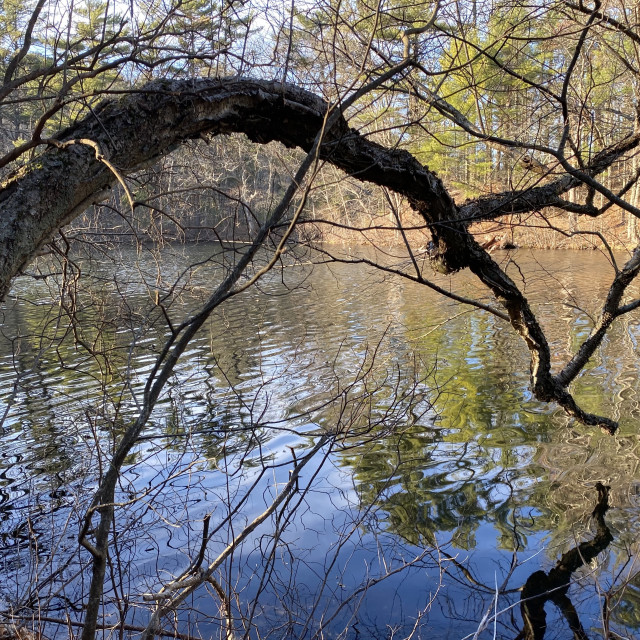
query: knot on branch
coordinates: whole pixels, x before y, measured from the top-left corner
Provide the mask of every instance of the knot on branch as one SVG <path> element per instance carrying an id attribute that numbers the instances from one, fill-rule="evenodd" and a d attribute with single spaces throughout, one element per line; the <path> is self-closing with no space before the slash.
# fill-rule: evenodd
<path id="1" fill-rule="evenodd" d="M 433 270 L 444 275 L 450 275 L 462 269 L 467 265 L 462 263 L 459 256 L 448 247 L 435 241 L 430 241 L 427 246 L 427 252 L 430 264 Z"/>

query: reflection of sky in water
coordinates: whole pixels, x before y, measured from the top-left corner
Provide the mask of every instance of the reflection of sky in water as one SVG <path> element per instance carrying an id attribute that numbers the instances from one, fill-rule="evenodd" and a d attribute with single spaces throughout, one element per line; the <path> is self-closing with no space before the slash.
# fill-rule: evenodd
<path id="1" fill-rule="evenodd" d="M 529 391 L 527 350 L 501 321 L 478 312 L 467 312 L 423 288 L 335 265 L 329 270 L 316 267 L 308 277 L 284 274 L 291 291 L 283 292 L 280 273 L 225 305 L 204 328 L 185 355 L 153 417 L 147 436 L 172 435 L 170 452 L 155 453 L 159 440 L 147 439 L 130 462 L 126 485 L 135 493 L 160 482 L 172 468 L 176 474 L 164 499 L 167 520 L 177 524 L 159 528 L 154 545 L 143 535 L 128 551 L 141 557 L 132 586 L 144 583 L 145 569 L 155 567 L 159 546 L 166 545 L 160 566 L 175 571 L 187 560 L 183 548 L 197 549 L 198 531 L 180 527 L 185 518 L 202 518 L 215 504 L 214 519 L 230 496 L 242 495 L 261 468 L 255 447 L 259 444 L 265 460 L 282 466 L 266 475 L 238 515 L 237 528 L 262 511 L 275 488 L 287 482 L 291 445 L 303 451 L 301 432 L 335 427 L 342 415 L 335 405 L 319 408 L 336 389 L 343 390 L 376 350 L 376 414 L 389 410 L 390 389 L 411 386 L 413 347 L 420 356 L 416 371 L 425 377 L 440 416 L 438 420 L 418 402 L 392 433 L 382 432 L 335 455 L 318 476 L 284 539 L 291 554 L 278 556 L 282 585 L 291 575 L 311 601 L 330 557 L 338 553 L 321 606 L 326 607 L 380 567 L 380 544 L 389 558 L 420 552 L 410 542 L 440 541 L 451 555 L 463 560 L 492 588 L 505 577 L 517 539 L 520 562 L 509 585 L 517 588 L 535 568 L 550 569 L 556 556 L 587 526 L 596 480 L 613 485 L 614 506 L 609 515 L 621 544 L 609 554 L 613 561 L 637 538 L 638 445 L 632 419 L 638 415 L 637 342 L 639 328 L 628 319 L 617 325 L 590 370 L 575 383 L 576 393 L 587 409 L 623 419 L 621 436 L 616 440 L 573 425 L 553 408 L 533 401 Z M 111 419 L 120 430 L 135 414 L 135 404 L 159 347 L 159 337 L 144 327 L 158 312 L 147 289 L 136 282 L 137 273 L 125 272 L 119 286 L 137 294 L 141 310 L 122 310 L 108 276 L 102 281 L 100 303 L 85 310 L 87 317 L 102 311 L 103 333 L 89 332 L 107 350 L 117 366 L 106 375 L 104 361 L 94 361 L 54 328 L 55 308 L 18 303 L 6 313 L 5 332 L 7 343 L 0 365 L 0 392 L 8 402 L 17 370 L 21 381 L 3 424 L 4 434 L 0 444 L 0 507 L 6 547 L 12 548 L 11 530 L 21 519 L 19 508 L 32 506 L 41 491 L 65 514 L 73 502 L 53 493 L 93 473 L 96 461 L 90 453 L 95 438 L 106 446 L 112 434 Z M 449 596 L 432 608 L 419 624 L 452 638 L 474 631 L 491 598 L 473 592 L 455 567 L 441 579 L 431 559 L 372 588 L 356 616 L 363 632 L 417 615 L 437 588 Z M 553 351 L 562 358 L 588 330 L 588 315 L 575 306 L 594 303 L 608 277 L 605 266 L 593 272 L 594 254 L 535 254 L 556 276 L 541 271 L 524 251 L 514 256 L 527 278 L 525 288 L 548 330 Z M 258 587 L 246 572 L 261 560 L 264 529 L 251 536 L 243 549 L 238 581 L 248 602 Z M 256 466 L 231 481 L 219 469 L 225 461 L 252 460 Z M 203 266 L 188 277 L 204 292 L 215 275 L 215 268 Z M 44 291 L 31 295 L 31 281 L 19 280 L 14 293 L 46 300 Z M 332 535 L 353 527 L 356 535 L 338 549 Z M 136 258 L 151 287 L 156 273 L 141 255 Z M 168 313 L 180 318 L 188 301 L 181 297 Z M 181 272 L 184 258 L 163 274 L 166 282 Z M 584 611 L 593 618 L 598 602 L 584 597 Z M 368 508 L 376 504 L 363 522 L 354 524 L 359 507 Z M 469 276 L 460 274 L 464 294 L 474 293 Z M 565 304 L 554 308 L 546 303 L 550 290 Z M 19 333 L 22 337 L 15 356 L 7 341 Z M 248 437 L 257 422 L 262 426 L 259 439 Z M 345 608 L 337 617 L 345 623 L 353 609 Z M 354 398 L 368 390 L 361 384 L 352 390 Z M 38 339 L 44 322 L 49 342 Z M 311 468 L 303 473 L 304 482 L 314 477 Z M 125 381 L 134 395 L 121 393 Z M 520 283 L 520 271 L 509 272 Z M 170 453 L 180 465 L 171 467 Z"/>

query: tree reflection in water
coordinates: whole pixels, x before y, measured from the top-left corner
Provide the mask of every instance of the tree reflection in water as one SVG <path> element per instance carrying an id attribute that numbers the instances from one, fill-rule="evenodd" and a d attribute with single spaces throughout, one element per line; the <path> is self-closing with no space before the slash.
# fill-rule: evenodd
<path id="1" fill-rule="evenodd" d="M 569 547 L 575 538 L 574 525 L 591 511 L 594 478 L 611 486 L 613 508 L 606 517 L 617 541 L 600 567 L 617 571 L 635 551 L 638 534 L 640 449 L 635 424 L 624 425 L 616 439 L 572 428 L 565 419 L 523 393 L 528 381 L 514 336 L 502 334 L 487 316 L 466 314 L 445 320 L 451 311 L 436 304 L 426 307 L 424 295 L 343 274 L 336 267 L 329 278 L 316 270 L 313 279 L 281 296 L 281 284 L 263 285 L 266 293 L 230 307 L 213 322 L 177 375 L 139 453 L 129 459 L 125 480 L 142 495 L 150 478 L 161 478 L 166 460 L 185 472 L 158 494 L 156 529 L 149 527 L 143 499 L 127 508 L 126 535 L 119 533 L 120 558 L 137 580 L 148 569 L 155 578 L 155 555 L 164 559 L 157 572 L 176 569 L 184 553 L 198 558 L 212 494 L 224 506 L 227 490 L 219 488 L 224 469 L 238 459 L 248 476 L 271 464 L 284 474 L 307 444 L 349 416 L 349 431 L 317 486 L 306 485 L 313 474 L 304 474 L 296 498 L 302 506 L 300 521 L 292 520 L 290 538 L 281 543 L 294 561 L 277 564 L 278 536 L 260 538 L 260 544 L 235 563 L 228 593 L 237 593 L 237 621 L 260 600 L 260 630 L 281 625 L 281 610 L 274 605 L 286 603 L 297 638 L 300 619 L 311 627 L 314 605 L 323 625 L 329 618 L 321 607 L 342 607 L 331 630 L 346 629 L 352 616 L 351 634 L 382 639 L 389 624 L 399 625 L 394 638 L 446 637 L 457 640 L 483 625 L 488 635 L 497 616 L 498 637 L 513 638 L 523 629 L 519 612 L 522 586 L 531 572 L 554 565 L 539 550 Z M 21 393 L 6 424 L 21 439 L 6 437 L 0 481 L 0 536 L 8 585 L 21 567 L 14 561 L 38 533 L 38 554 L 55 548 L 59 557 L 72 557 L 77 543 L 74 530 L 60 543 L 53 539 L 54 528 L 76 504 L 75 499 L 92 480 L 91 434 L 106 451 L 136 409 L 119 395 L 130 352 L 127 332 L 117 328 L 131 315 L 131 336 L 143 335 L 132 371 L 145 369 L 159 338 L 134 323 L 143 313 L 124 309 L 113 291 L 100 289 L 80 309 L 85 341 L 101 344 L 101 359 L 87 362 L 58 336 L 50 305 L 16 306 L 4 324 L 22 336 L 20 349 L 6 349 L 5 366 L 21 378 Z M 601 589 L 610 620 L 631 630 L 640 627 L 640 598 L 630 561 L 627 581 L 617 578 Z M 603 350 L 603 370 L 616 372 L 627 382 L 624 411 L 632 414 L 638 389 L 633 342 L 617 336 L 615 345 Z M 343 393 L 358 361 L 368 371 L 365 334 L 372 340 L 371 327 L 385 327 L 377 349 L 380 365 L 345 402 L 326 403 L 335 388 Z M 595 412 L 608 413 L 613 392 L 602 377 L 597 388 L 577 379 L 575 388 Z M 596 597 L 580 603 L 571 593 L 585 628 L 604 620 Z M 548 607 L 547 639 L 567 637 L 568 627 L 555 607 Z M 161 555 L 157 550 L 172 517 L 177 523 L 166 536 L 173 547 L 180 531 L 188 551 Z M 80 617 L 79 603 L 53 601 L 59 586 L 51 581 L 52 603 Z M 546 589 L 555 570 L 537 575 L 548 584 L 532 594 L 543 607 Z M 29 606 L 45 602 L 20 579 Z M 275 576 L 265 596 L 253 575 Z M 318 575 L 326 576 L 318 589 L 327 589 L 326 602 L 314 592 Z M 57 344 L 54 357 L 42 351 L 42 342 Z M 191 525 L 174 515 L 190 508 Z M 123 606 L 119 621 L 128 624 L 133 618 Z M 197 479 L 190 461 L 204 460 Z M 337 299 L 327 319 L 325 299 Z M 375 571 L 380 556 L 384 586 Z M 333 476 L 335 459 L 345 472 Z M 27 523 L 23 517 L 27 507 L 35 513 Z M 619 344 L 629 344 L 630 354 L 621 354 Z M 425 331 L 425 315 L 436 328 Z M 213 621 L 208 637 L 220 631 Z M 41 557 L 32 564 L 42 573 Z M 498 587 L 491 584 L 496 566 Z M 149 296 L 140 296 L 143 311 Z"/>
<path id="2" fill-rule="evenodd" d="M 540 500 L 536 509 L 524 507 L 533 497 L 519 485 L 517 473 L 503 469 L 476 443 L 465 443 L 457 456 L 452 455 L 453 443 L 447 443 L 446 431 L 435 426 L 432 431 L 412 429 L 368 445 L 344 456 L 342 463 L 350 467 L 363 505 L 376 500 L 381 514 L 376 524 L 382 530 L 399 535 L 411 544 L 421 547 L 436 546 L 445 568 L 451 589 L 440 593 L 447 600 L 445 617 L 462 622 L 476 620 L 479 633 L 497 623 L 502 627 L 502 636 L 528 640 L 541 640 L 548 631 L 545 605 L 549 600 L 555 604 L 575 638 L 582 640 L 588 637 L 568 593 L 573 575 L 581 566 L 588 565 L 611 544 L 614 535 L 603 519 L 609 508 L 610 487 L 596 482 L 597 502 L 591 515 L 596 527 L 595 536 L 565 551 L 550 571 L 535 570 L 526 580 L 523 573 L 529 561 L 521 556 L 528 550 L 559 544 L 576 525 L 576 513 L 560 515 L 562 504 Z M 621 578 L 622 550 L 616 548 L 614 564 L 618 567 L 618 576 L 609 589 L 601 589 L 604 599 L 602 610 L 593 596 L 580 610 L 582 616 L 589 615 L 591 621 L 609 618 L 633 628 L 633 623 L 619 619 L 626 601 L 636 593 Z M 511 552 L 511 559 L 481 558 L 490 528 L 504 551 Z M 487 559 L 503 568 L 502 584 L 487 585 Z M 555 491 L 544 478 L 542 482 L 551 497 L 571 488 L 558 486 Z M 514 614 L 520 608 L 523 622 Z M 563 637 L 560 631 L 549 637 Z M 460 551 L 468 551 L 471 555 L 464 556 Z M 611 566 L 606 560 L 601 567 Z M 445 541 L 444 532 L 451 536 Z"/>
<path id="3" fill-rule="evenodd" d="M 564 553 L 553 569 L 548 572 L 536 571 L 528 579 L 523 587 L 521 601 L 521 611 L 525 627 L 517 637 L 527 640 L 540 640 L 544 638 L 547 626 L 546 621 L 545 603 L 550 600 L 560 609 L 576 639 L 583 640 L 587 637 L 576 610 L 567 593 L 569 588 L 572 574 L 582 566 L 589 563 L 612 542 L 613 536 L 604 520 L 604 516 L 609 507 L 608 499 L 610 488 L 598 482 L 596 488 L 598 495 L 597 503 L 592 515 L 598 528 L 595 537 L 590 541 L 584 542 Z"/>

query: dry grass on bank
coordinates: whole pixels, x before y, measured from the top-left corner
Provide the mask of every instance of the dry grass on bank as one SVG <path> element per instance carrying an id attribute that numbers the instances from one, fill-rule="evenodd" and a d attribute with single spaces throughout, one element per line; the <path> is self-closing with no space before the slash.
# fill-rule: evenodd
<path id="1" fill-rule="evenodd" d="M 613 210 L 597 218 L 578 217 L 559 210 L 548 209 L 543 212 L 537 212 L 525 215 L 514 215 L 500 222 L 489 222 L 473 225 L 471 230 L 482 245 L 489 247 L 501 248 L 518 247 L 540 249 L 592 249 L 603 248 L 604 239 L 612 249 L 630 250 L 638 244 L 638 231 L 635 218 L 619 210 Z"/>
<path id="2" fill-rule="evenodd" d="M 560 210 L 547 209 L 543 212 L 536 212 L 524 215 L 513 215 L 498 221 L 490 221 L 472 225 L 471 230 L 478 241 L 488 250 L 513 248 L 554 249 L 577 249 L 581 250 L 603 248 L 605 239 L 612 249 L 630 250 L 638 244 L 640 230 L 636 226 L 636 220 L 628 214 L 619 210 L 612 210 L 597 218 L 579 217 Z M 350 245 L 372 244 L 378 246 L 398 246 L 404 244 L 403 233 L 398 229 L 393 215 L 388 213 L 375 215 L 363 210 L 355 210 L 338 222 L 318 215 L 304 224 L 302 235 L 306 238 L 329 244 Z M 426 247 L 431 237 L 420 216 L 405 206 L 400 215 L 405 237 L 415 250 Z"/>

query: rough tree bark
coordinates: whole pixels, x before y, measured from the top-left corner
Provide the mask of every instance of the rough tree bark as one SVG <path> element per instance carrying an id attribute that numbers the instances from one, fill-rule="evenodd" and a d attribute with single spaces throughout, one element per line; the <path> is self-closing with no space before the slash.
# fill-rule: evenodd
<path id="1" fill-rule="evenodd" d="M 322 125 L 328 104 L 313 94 L 291 85 L 240 79 L 187 81 L 157 81 L 116 101 L 104 102 L 79 124 L 42 143 L 54 146 L 16 173 L 0 188 L 0 204 L 3 214 L 0 224 L 0 296 L 5 297 L 11 278 L 19 272 L 56 231 L 91 204 L 100 201 L 117 179 L 114 169 L 124 174 L 137 170 L 170 151 L 183 141 L 208 135 L 243 132 L 254 142 L 263 143 L 277 140 L 288 146 L 309 150 Z M 420 203 L 434 220 L 450 219 L 456 209 L 440 180 L 405 151 L 386 149 L 362 137 L 341 119 L 327 136 L 321 155 L 355 177 L 389 187 Z M 453 252 L 449 253 L 450 268 L 462 268 Z"/>
<path id="2" fill-rule="evenodd" d="M 13 174 L 0 189 L 0 297 L 6 297 L 11 281 L 60 227 L 66 224 L 91 204 L 99 201 L 122 176 L 147 165 L 189 139 L 240 131 L 259 144 L 275 140 L 308 151 L 323 123 L 329 105 L 319 97 L 291 84 L 235 78 L 212 80 L 155 81 L 116 100 L 105 101 L 81 121 L 51 139 L 39 141 L 50 148 Z M 593 353 L 614 318 L 632 308 L 622 305 L 622 294 L 640 268 L 640 254 L 636 253 L 613 285 L 619 293 L 603 312 L 604 321 L 585 347 L 571 361 L 571 372 L 551 373 L 551 357 L 546 338 L 523 294 L 492 258 L 476 242 L 467 228 L 471 220 L 498 216 L 508 212 L 533 210 L 557 202 L 562 193 L 576 186 L 576 177 L 568 174 L 535 191 L 510 192 L 457 207 L 440 179 L 405 150 L 384 148 L 349 127 L 347 120 L 341 116 L 325 135 L 319 156 L 359 179 L 381 185 L 407 197 L 412 207 L 422 215 L 432 232 L 431 263 L 440 272 L 451 273 L 468 267 L 493 293 L 506 310 L 511 323 L 530 349 L 532 386 L 537 399 L 556 402 L 581 422 L 615 432 L 616 424 L 610 420 L 582 412 L 566 388 Z M 638 136 L 620 141 L 594 158 L 591 175 L 597 174 L 638 143 Z"/>

